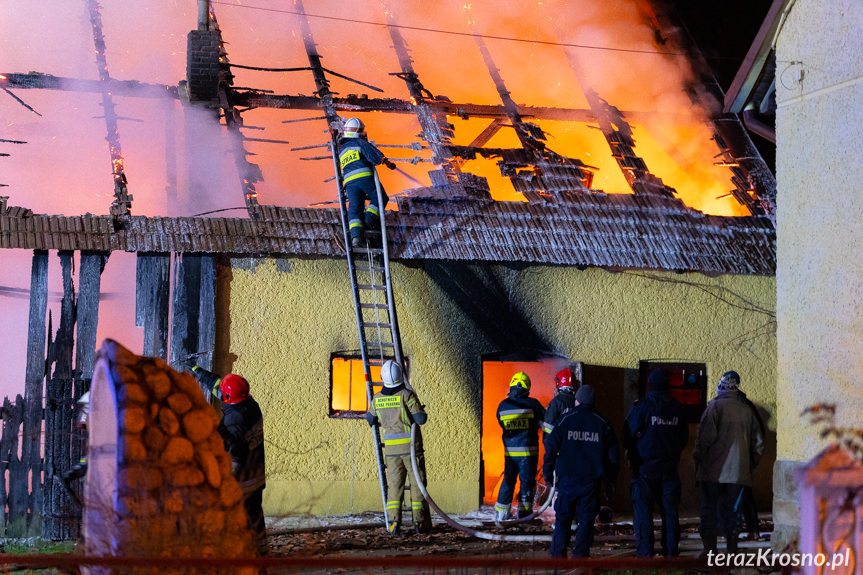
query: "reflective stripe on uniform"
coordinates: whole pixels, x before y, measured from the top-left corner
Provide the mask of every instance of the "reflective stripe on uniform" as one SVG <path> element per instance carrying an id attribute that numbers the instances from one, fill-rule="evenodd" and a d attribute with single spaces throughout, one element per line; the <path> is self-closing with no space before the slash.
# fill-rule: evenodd
<path id="1" fill-rule="evenodd" d="M 423 502 L 421 501 L 419 502 L 412 502 L 412 508 L 420 508 L 423 506 Z"/>
<path id="2" fill-rule="evenodd" d="M 349 223 L 349 229 L 353 229 L 357 227 L 362 228 L 364 227 L 364 223 L 359 220 L 351 220 Z"/>
<path id="3" fill-rule="evenodd" d="M 366 209 L 366 213 L 370 213 L 376 216 L 380 214 L 379 213 L 376 207 L 370 204 Z"/>
<path id="4" fill-rule="evenodd" d="M 542 423 L 542 428 L 545 433 L 551 433 L 555 426 L 545 422 Z"/>
<path id="5" fill-rule="evenodd" d="M 396 509 L 400 508 L 402 502 L 398 501 L 387 501 L 386 508 L 387 509 L 391 509 L 396 508 Z"/>
<path id="6" fill-rule="evenodd" d="M 494 507 L 495 511 L 502 511 L 509 512 L 510 510 L 510 506 L 504 504 L 496 503 Z"/>
<path id="7" fill-rule="evenodd" d="M 530 419 L 534 418 L 534 411 L 531 409 L 523 409 L 519 410 L 513 410 L 501 411 L 499 414 L 499 419 L 502 421 L 525 418 L 529 418 Z"/>
<path id="8" fill-rule="evenodd" d="M 505 447 L 505 456 L 516 457 L 538 455 L 538 447 Z"/>
<path id="9" fill-rule="evenodd" d="M 385 445 L 390 445 L 409 444 L 411 435 L 410 433 L 403 433 L 401 434 L 389 434 L 384 436 L 384 441 Z"/>
<path id="10" fill-rule="evenodd" d="M 371 170 L 365 169 L 352 173 L 348 176 L 344 178 L 343 183 L 348 183 L 354 180 L 364 177 L 371 177 L 372 175 Z"/>

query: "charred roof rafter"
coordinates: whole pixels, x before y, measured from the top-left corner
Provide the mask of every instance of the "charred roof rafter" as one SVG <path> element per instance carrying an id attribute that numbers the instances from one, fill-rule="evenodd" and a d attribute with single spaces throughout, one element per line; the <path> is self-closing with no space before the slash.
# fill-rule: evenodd
<path id="1" fill-rule="evenodd" d="M 131 208 L 133 196 L 128 193 L 127 181 L 124 170 L 124 163 L 118 129 L 118 118 L 116 114 L 111 91 L 108 85 L 111 80 L 108 68 L 106 54 L 106 46 L 102 26 L 99 1 L 95 0 L 86 0 L 94 42 L 102 99 L 102 104 L 107 131 L 107 137 L 112 167 L 112 173 L 114 184 L 114 199 L 108 212 L 113 216 L 118 217 L 131 215 Z"/>
<path id="2" fill-rule="evenodd" d="M 672 197 L 677 191 L 663 183 L 661 179 L 650 172 L 644 159 L 635 154 L 635 142 L 631 127 L 620 110 L 606 101 L 592 88 L 586 73 L 577 56 L 572 50 L 566 49 L 566 56 L 573 71 L 604 136 L 610 147 L 612 154 L 634 194 L 659 194 Z"/>
<path id="3" fill-rule="evenodd" d="M 471 27 L 474 32 L 473 36 L 502 101 L 504 110 L 511 123 L 523 147 L 520 151 L 509 151 L 500 155 L 501 159 L 498 163 L 502 174 L 510 179 L 516 191 L 521 192 L 530 202 L 547 198 L 550 194 L 562 191 L 588 191 L 592 184 L 594 168 L 586 165 L 579 160 L 560 155 L 547 148 L 544 142 L 545 134 L 537 124 L 524 121 L 518 106 L 512 98 L 488 48 L 483 38 L 475 29 L 475 24 L 471 19 Z"/>
<path id="4" fill-rule="evenodd" d="M 490 198 L 489 189 L 486 179 L 461 171 L 462 162 L 455 153 L 451 140 L 454 134 L 454 126 L 449 123 L 446 110 L 432 93 L 424 87 L 414 69 L 408 46 L 396 24 L 395 15 L 388 6 L 385 8 L 389 31 L 402 71 L 396 75 L 406 83 L 411 100 L 412 108 L 422 128 L 422 137 L 429 145 L 433 153 L 432 162 L 438 165 L 440 169 L 428 172 L 434 187 L 441 189 L 446 188 L 450 193 L 455 192 L 455 188 L 469 196 Z"/>

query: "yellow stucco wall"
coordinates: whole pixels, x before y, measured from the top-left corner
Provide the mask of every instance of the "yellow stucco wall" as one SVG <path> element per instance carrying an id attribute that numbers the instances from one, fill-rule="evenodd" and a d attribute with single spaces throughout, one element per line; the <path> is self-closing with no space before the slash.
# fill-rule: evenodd
<path id="1" fill-rule="evenodd" d="M 863 164 L 860 160 L 863 143 L 863 45 L 860 40 L 863 29 L 863 4 L 857 0 L 798 0 L 792 4 L 777 39 L 777 133 L 778 237 L 777 298 L 779 459 L 799 461 L 811 458 L 823 445 L 816 432 L 799 413 L 816 402 L 837 403 L 839 424 L 859 427 L 863 404 L 863 390 L 859 379 L 863 369 L 863 259 L 863 226 L 859 225 L 863 204 Z"/>
<path id="2" fill-rule="evenodd" d="M 307 513 L 322 514 L 353 512 L 381 508 L 369 428 L 362 420 L 328 419 L 330 353 L 359 347 L 345 261 L 291 258 L 286 260 L 231 260 L 233 268 L 220 270 L 217 333 L 217 371 L 233 370 L 248 377 L 265 416 L 268 481 L 264 503 L 267 515 Z M 490 266 L 490 277 L 508 298 L 512 314 L 522 313 L 533 328 L 558 352 L 590 364 L 636 369 L 641 359 L 689 360 L 707 363 L 712 389 L 722 371 L 737 369 L 751 398 L 773 413 L 776 354 L 773 318 L 775 283 L 773 278 L 733 276 L 711 278 L 698 274 L 644 273 L 538 266 L 518 270 L 502 266 Z M 498 352 L 482 325 L 478 327 L 419 265 L 393 264 L 393 275 L 404 350 L 410 362 L 412 381 L 430 416 L 424 430 L 430 493 L 445 511 L 462 512 L 477 508 L 479 499 L 482 354 Z M 454 274 L 460 264 L 448 263 Z"/>

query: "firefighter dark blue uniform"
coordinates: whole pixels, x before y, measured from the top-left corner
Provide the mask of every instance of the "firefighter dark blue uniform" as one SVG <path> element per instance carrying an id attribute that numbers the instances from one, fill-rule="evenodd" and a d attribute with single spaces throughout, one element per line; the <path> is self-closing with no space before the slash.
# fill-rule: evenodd
<path id="1" fill-rule="evenodd" d="M 662 522 L 661 551 L 664 556 L 679 556 L 680 525 L 678 509 L 681 497 L 681 483 L 678 472 L 680 456 L 690 438 L 684 406 L 670 395 L 669 373 L 664 370 L 655 370 L 650 373 L 648 381 L 649 391 L 644 399 L 635 402 L 626 419 L 623 435 L 623 440 L 632 474 L 632 495 L 637 556 L 648 557 L 654 554 L 653 506 L 659 503 Z"/>
<path id="2" fill-rule="evenodd" d="M 577 379 L 573 380 L 573 376 L 572 371 L 568 368 L 564 368 L 557 373 L 555 377 L 555 395 L 546 408 L 544 419 L 542 426 L 544 437 L 550 434 L 559 418 L 570 409 L 574 407 L 575 399 L 575 393 L 580 383 Z"/>
<path id="3" fill-rule="evenodd" d="M 391 169 L 395 168 L 394 164 L 386 158 L 382 152 L 367 140 L 362 122 L 354 117 L 346 121 L 343 134 L 339 141 L 339 158 L 348 205 L 349 230 L 354 248 L 361 245 L 364 240 L 365 228 L 375 229 L 379 227 L 379 213 L 387 204 L 389 198 L 381 186 L 381 197 L 382 205 L 378 206 L 378 199 L 374 177 L 375 166 L 385 164 Z M 370 203 L 365 207 L 366 199 Z"/>
<path id="4" fill-rule="evenodd" d="M 499 404 L 497 411 L 497 419 L 503 430 L 504 458 L 505 465 L 503 478 L 495 507 L 495 517 L 500 521 L 509 518 L 517 478 L 521 482 L 518 497 L 518 517 L 524 517 L 531 514 L 535 490 L 539 448 L 539 434 L 540 424 L 544 418 L 544 408 L 539 401 L 529 396 L 530 384 L 530 377 L 524 372 L 518 372 L 511 378 L 509 395 Z"/>
<path id="5" fill-rule="evenodd" d="M 557 497 L 555 501 L 555 523 L 550 552 L 551 557 L 565 557 L 570 540 L 573 518 L 578 521 L 572 557 L 589 557 L 590 547 L 593 543 L 594 521 L 599 510 L 599 495 L 603 480 L 606 484 L 605 495 L 610 500 L 613 496 L 619 465 L 617 439 L 609 422 L 594 410 L 594 389 L 586 384 L 576 391 L 576 405 L 560 419 L 545 440 L 545 455 L 543 465 L 543 473 L 546 483 L 551 484 L 557 475 Z"/>

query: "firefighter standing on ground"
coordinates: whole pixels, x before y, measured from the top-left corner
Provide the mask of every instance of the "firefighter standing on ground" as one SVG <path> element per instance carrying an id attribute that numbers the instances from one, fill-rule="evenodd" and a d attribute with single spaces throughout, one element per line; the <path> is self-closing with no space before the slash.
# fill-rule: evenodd
<path id="1" fill-rule="evenodd" d="M 574 379 L 572 371 L 568 368 L 564 368 L 557 373 L 555 377 L 555 395 L 546 407 L 544 419 L 542 426 L 544 433 L 544 437 L 551 433 L 557 421 L 565 412 L 574 407 L 576 390 L 580 385 L 579 379 Z"/>
<path id="2" fill-rule="evenodd" d="M 652 557 L 654 552 L 653 505 L 660 504 L 662 525 L 661 549 L 664 556 L 679 556 L 680 529 L 678 509 L 681 497 L 681 483 L 678 472 L 680 455 L 689 440 L 689 431 L 684 406 L 670 395 L 670 377 L 666 370 L 656 369 L 648 375 L 648 394 L 642 399 L 635 402 L 626 419 L 623 432 L 623 441 L 632 473 L 632 495 L 636 541 L 636 555 L 640 557 Z"/>
<path id="3" fill-rule="evenodd" d="M 400 535 L 402 504 L 406 477 L 410 476 L 411 508 L 414 528 L 417 533 L 428 533 L 432 529 L 429 506 L 412 476 L 411 447 L 411 423 L 422 425 L 427 421 L 427 415 L 416 394 L 404 385 L 401 365 L 392 360 L 386 360 L 381 369 L 381 378 L 384 385 L 382 390 L 374 395 L 370 409 L 366 414 L 366 419 L 370 425 L 380 424 L 383 429 L 383 436 L 386 458 L 387 495 L 386 510 L 390 535 Z M 417 432 L 415 448 L 418 473 L 422 482 L 426 482 L 423 447 L 421 435 Z"/>
<path id="4" fill-rule="evenodd" d="M 498 522 L 512 517 L 510 511 L 517 479 L 521 482 L 518 497 L 518 518 L 525 517 L 531 514 L 536 483 L 539 447 L 539 427 L 544 418 L 545 410 L 539 401 L 529 396 L 531 384 L 529 376 L 524 372 L 517 372 L 511 378 L 508 396 L 497 407 L 497 419 L 503 430 L 504 458 L 504 474 L 495 508 L 495 517 Z"/>
<path id="5" fill-rule="evenodd" d="M 368 141 L 363 122 L 356 118 L 350 118 L 345 122 L 343 131 L 338 143 L 339 149 L 339 161 L 348 202 L 348 210 L 349 230 L 353 247 L 359 247 L 365 243 L 365 228 L 375 229 L 379 227 L 380 210 L 384 210 L 389 198 L 381 185 L 381 197 L 382 205 L 378 207 L 378 199 L 374 177 L 375 166 L 383 164 L 392 170 L 396 168 L 395 164 L 384 156 L 380 150 Z M 366 199 L 370 204 L 365 207 Z"/>
<path id="6" fill-rule="evenodd" d="M 221 378 L 202 368 L 195 365 L 192 369 L 193 376 L 222 401 L 222 419 L 218 427 L 218 431 L 223 440 L 225 448 L 232 461 L 232 473 L 238 482 L 243 492 L 243 502 L 247 515 L 248 525 L 253 534 L 257 551 L 262 555 L 268 553 L 268 545 L 264 514 L 262 508 L 262 494 L 266 486 L 263 423 L 262 413 L 258 404 L 250 394 L 250 388 L 247 380 L 235 374 L 228 374 Z"/>
<path id="7" fill-rule="evenodd" d="M 576 391 L 575 406 L 560 419 L 545 440 L 545 453 L 543 465 L 543 475 L 547 484 L 552 484 L 556 475 L 557 497 L 555 501 L 555 522 L 550 551 L 551 557 L 566 557 L 566 550 L 570 542 L 573 518 L 578 522 L 572 556 L 577 557 L 588 557 L 593 540 L 594 521 L 599 510 L 599 494 L 602 482 L 606 483 L 605 495 L 608 500 L 613 499 L 618 471 L 618 450 L 616 437 L 610 424 L 594 410 L 595 393 L 591 386 L 585 384 Z"/>

